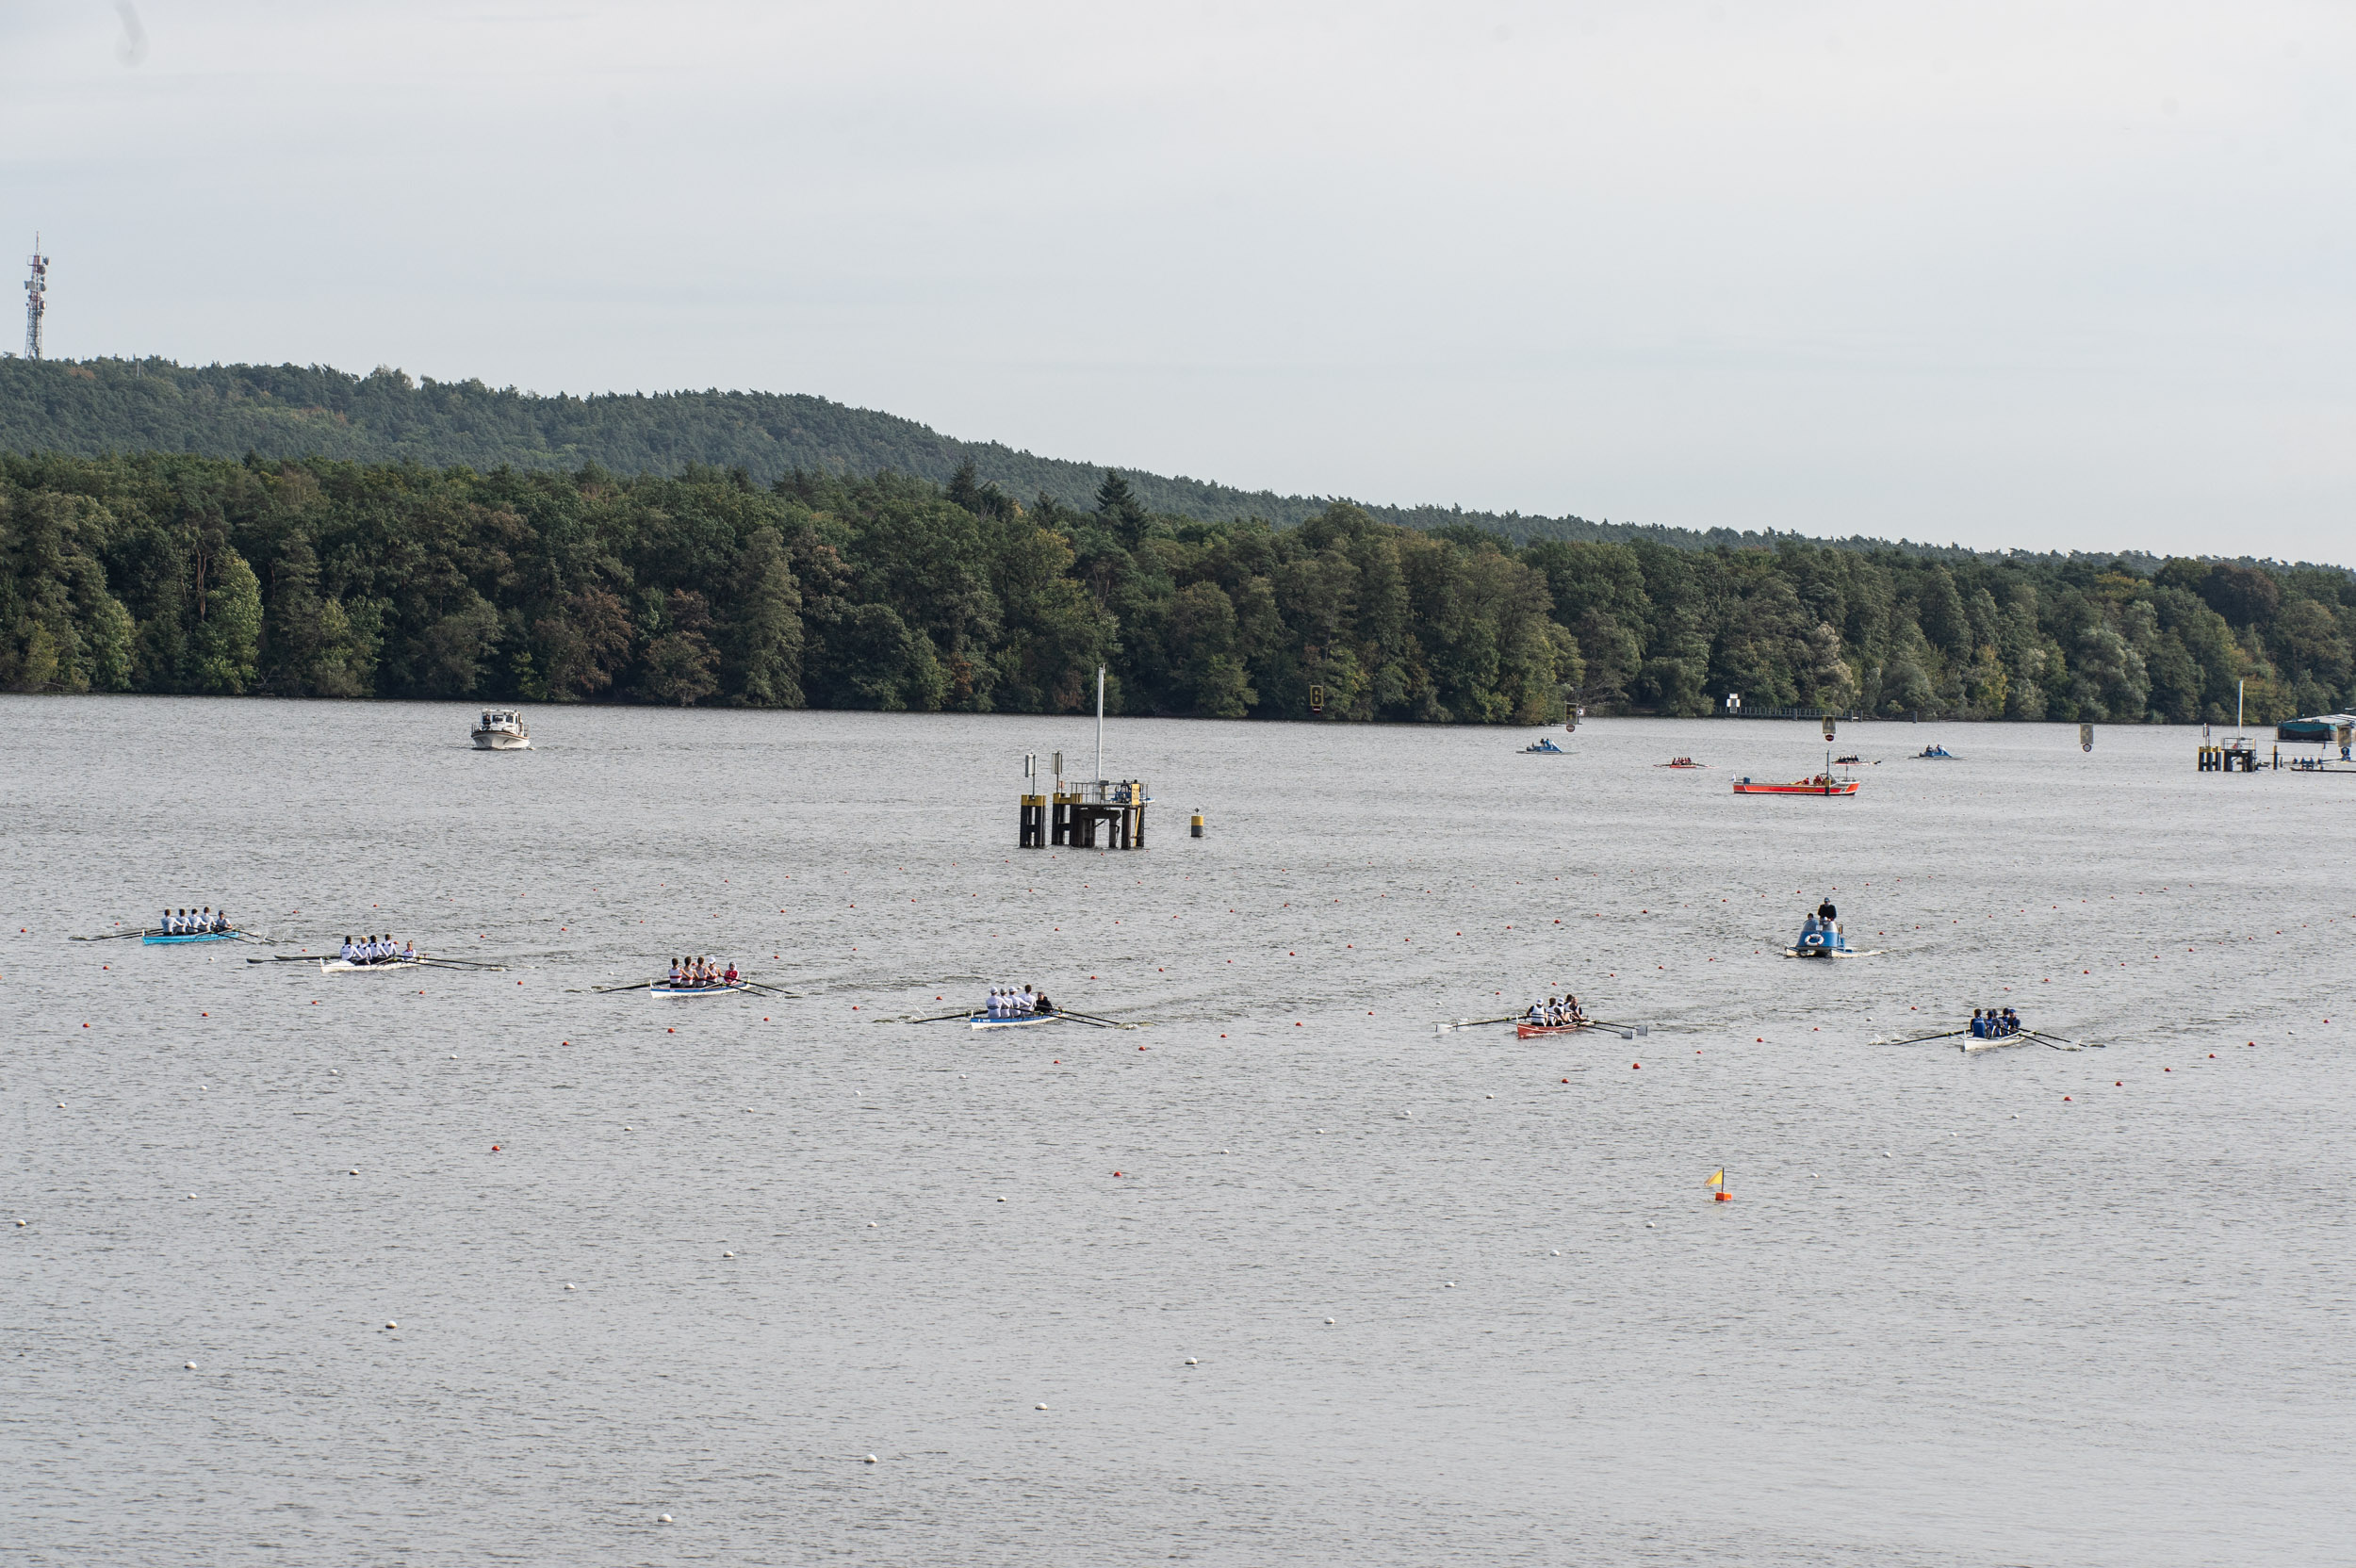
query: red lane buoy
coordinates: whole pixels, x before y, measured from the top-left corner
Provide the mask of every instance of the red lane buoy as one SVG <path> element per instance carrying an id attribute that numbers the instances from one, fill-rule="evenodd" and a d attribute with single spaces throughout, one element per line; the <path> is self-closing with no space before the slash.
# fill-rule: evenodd
<path id="1" fill-rule="evenodd" d="M 1631 1066 L 1632 1070 L 1641 1070 L 1641 1063 L 1632 1063 Z"/>

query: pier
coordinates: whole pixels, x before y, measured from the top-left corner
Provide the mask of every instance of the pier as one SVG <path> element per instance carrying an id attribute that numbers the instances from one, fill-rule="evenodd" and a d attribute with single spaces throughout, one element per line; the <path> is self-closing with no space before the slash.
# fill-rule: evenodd
<path id="1" fill-rule="evenodd" d="M 1113 780 L 1103 777 L 1104 669 L 1099 666 L 1097 700 L 1097 779 L 1066 781 L 1064 753 L 1051 753 L 1052 789 L 1041 793 L 1037 788 L 1041 773 L 1039 754 L 1026 755 L 1024 772 L 1030 786 L 1021 797 L 1018 847 L 1133 850 L 1145 848 L 1145 808 L 1151 801 L 1142 779 Z M 1198 812 L 1193 821 L 1194 837 L 1202 837 L 1202 818 Z M 1100 829 L 1105 841 L 1099 845 Z"/>

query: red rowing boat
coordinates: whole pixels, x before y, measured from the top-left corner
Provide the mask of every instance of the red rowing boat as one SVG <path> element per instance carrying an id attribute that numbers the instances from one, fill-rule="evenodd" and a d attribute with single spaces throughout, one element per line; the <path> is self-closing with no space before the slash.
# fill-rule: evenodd
<path id="1" fill-rule="evenodd" d="M 1565 1035 L 1578 1032 L 1587 1027 L 1585 1023 L 1552 1025 L 1536 1025 L 1522 1023 L 1517 1025 L 1517 1038 L 1526 1039 L 1546 1036 Z"/>
<path id="2" fill-rule="evenodd" d="M 1759 782 L 1746 778 L 1736 781 L 1732 787 L 1735 793 L 1747 794 L 1849 796 L 1856 793 L 1859 786 L 1857 780 L 1836 778 L 1828 774 L 1821 774 L 1808 779 L 1786 783 Z"/>

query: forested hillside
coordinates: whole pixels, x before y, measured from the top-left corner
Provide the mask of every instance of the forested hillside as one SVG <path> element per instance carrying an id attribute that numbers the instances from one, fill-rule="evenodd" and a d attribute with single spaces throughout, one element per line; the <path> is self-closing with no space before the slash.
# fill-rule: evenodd
<path id="1" fill-rule="evenodd" d="M 0 358 L 0 452 L 90 455 L 167 450 L 226 458 L 321 456 L 357 461 L 573 471 L 589 463 L 620 475 L 676 475 L 691 465 L 744 469 L 761 485 L 798 470 L 861 480 L 886 470 L 943 483 L 965 463 L 1012 496 L 1048 495 L 1065 506 L 1089 507 L 1102 466 L 1034 456 L 995 443 L 955 440 L 909 420 L 810 396 L 714 391 L 581 397 L 532 395 L 473 382 L 417 384 L 397 369 L 358 376 L 321 367 L 182 366 L 162 359 L 67 362 Z M 1469 513 L 1449 507 L 1368 505 L 1370 514 L 1421 529 L 1468 523 L 1513 540 L 1648 538 L 1681 547 L 1772 543 L 1765 535 L 1593 523 L 1581 518 Z M 1138 501 L 1155 514 L 1211 520 L 1254 515 L 1280 525 L 1299 523 L 1326 509 L 1329 500 L 1126 471 Z"/>
<path id="2" fill-rule="evenodd" d="M 1304 719 L 1315 683 L 1333 720 L 1541 723 L 1579 700 L 1594 710 L 1703 714 L 1732 690 L 1752 709 L 1794 705 L 2023 719 L 2230 719 L 2236 679 L 2250 681 L 2252 721 L 2347 705 L 2356 634 L 2356 586 L 2346 572 L 2169 560 L 2151 573 L 2079 558 L 1939 558 L 1784 543 L 1773 550 L 1546 540 L 1521 547 L 1466 527 L 1417 531 L 1337 502 L 1292 525 L 1155 514 L 1121 477 L 1103 473 L 1085 508 L 1041 495 L 1023 503 L 968 465 L 941 486 L 915 477 L 791 473 L 766 486 L 737 471 L 697 467 L 674 477 L 209 458 L 155 455 L 0 458 L 0 685 L 10 689 L 1024 711 L 1076 711 L 1090 702 L 1095 664 L 1109 663 L 1114 711 Z"/>

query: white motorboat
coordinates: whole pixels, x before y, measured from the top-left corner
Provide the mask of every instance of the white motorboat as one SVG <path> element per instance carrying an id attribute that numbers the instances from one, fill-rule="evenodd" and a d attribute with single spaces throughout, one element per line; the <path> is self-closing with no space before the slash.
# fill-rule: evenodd
<path id="1" fill-rule="evenodd" d="M 532 748 L 529 735 L 520 710 L 483 710 L 479 726 L 471 731 L 472 743 L 477 749 L 508 750 Z"/>

